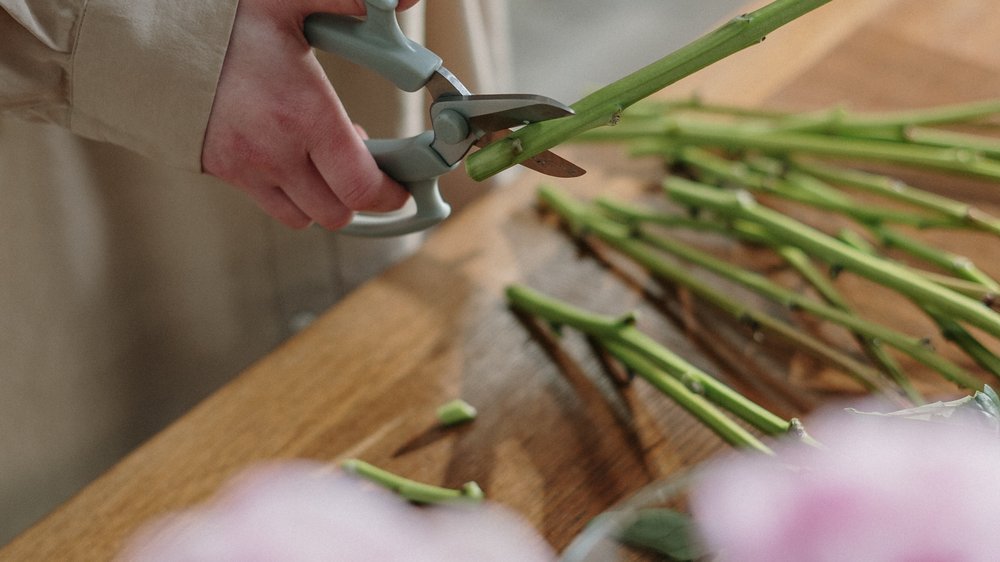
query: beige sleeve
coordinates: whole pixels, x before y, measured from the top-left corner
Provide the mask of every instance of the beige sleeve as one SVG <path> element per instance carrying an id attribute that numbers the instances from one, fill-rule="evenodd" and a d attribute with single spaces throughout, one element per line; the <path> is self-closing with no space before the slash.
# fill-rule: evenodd
<path id="1" fill-rule="evenodd" d="M 238 0 L 204 0 L 197 2 L 172 2 L 160 0 L 50 0 L 43 2 L 0 0 L 0 113 L 55 123 L 83 136 L 120 145 L 167 164 L 197 171 L 201 171 L 201 148 L 231 30 Z"/>

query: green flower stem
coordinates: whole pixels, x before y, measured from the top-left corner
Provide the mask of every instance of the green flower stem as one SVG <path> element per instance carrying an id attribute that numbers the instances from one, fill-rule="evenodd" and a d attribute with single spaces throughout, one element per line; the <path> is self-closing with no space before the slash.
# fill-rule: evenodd
<path id="1" fill-rule="evenodd" d="M 791 172 L 783 179 L 762 174 L 746 163 L 728 160 L 698 147 L 687 146 L 675 151 L 677 158 L 711 179 L 711 183 L 735 183 L 752 191 L 774 195 L 825 210 L 835 212 L 866 224 L 879 224 L 886 222 L 905 224 L 922 228 L 930 226 L 956 226 L 956 220 L 939 219 L 867 205 L 863 205 L 819 180 L 800 173 Z"/>
<path id="2" fill-rule="evenodd" d="M 938 325 L 940 331 L 946 340 L 950 341 L 962 350 L 979 365 L 994 375 L 1000 377 L 1000 359 L 962 326 L 957 322 L 936 310 L 932 307 L 922 306 L 923 311 Z M 849 231 L 841 234 L 841 238 L 846 240 L 849 244 L 863 252 L 872 255 L 877 255 L 875 248 L 857 234 Z"/>
<path id="3" fill-rule="evenodd" d="M 809 279 L 832 305 L 851 314 L 845 302 L 819 272 L 815 271 L 801 250 L 782 245 L 772 238 L 754 232 L 753 238 L 757 241 L 767 243 L 775 248 Z M 887 336 L 873 336 L 854 330 L 855 335 L 873 359 L 883 365 L 889 375 L 914 403 L 921 403 L 922 399 L 899 368 L 898 364 L 879 344 Z M 927 363 L 929 361 L 948 378 L 960 385 L 965 386 L 978 382 L 973 376 L 960 368 L 928 353 L 919 342 L 902 340 L 900 349 Z M 713 261 L 689 248 L 647 236 L 643 238 L 660 248 L 671 252 L 721 273 L 729 266 L 720 261 Z M 969 353 L 981 365 L 990 370 L 992 363 L 988 360 L 987 350 L 970 335 L 964 334 L 951 325 L 947 327 L 949 338 Z M 672 221 L 657 218 L 653 213 L 637 213 L 628 206 L 604 202 L 603 206 L 633 224 L 642 219 L 660 224 L 679 226 L 688 222 L 683 220 Z M 586 222 L 588 227 L 614 246 L 629 254 L 655 272 L 656 268 L 634 250 L 627 247 L 628 243 L 621 240 L 626 234 L 610 235 L 591 221 L 578 217 L 573 220 Z M 751 277 L 741 277 L 741 282 L 760 290 L 760 286 L 753 282 Z M 772 292 L 771 297 L 783 301 L 779 292 Z M 943 334 L 946 327 L 940 324 Z M 678 252 L 680 247 L 687 250 Z M 832 322 L 837 319 L 828 317 Z"/>
<path id="4" fill-rule="evenodd" d="M 856 231 L 845 227 L 840 230 L 836 235 L 837 239 L 859 251 L 874 256 L 879 255 L 874 245 L 870 242 L 862 235 Z"/>
<path id="5" fill-rule="evenodd" d="M 836 133 L 842 130 L 888 130 L 918 125 L 923 126 L 945 125 L 974 122 L 1000 114 L 1000 99 L 937 106 L 922 109 L 878 112 L 852 112 L 840 105 L 803 114 L 798 114 L 777 110 L 767 110 L 707 103 L 697 98 L 675 102 L 646 102 L 636 108 L 642 110 L 641 115 L 660 116 L 668 112 L 690 110 L 713 114 L 760 118 L 776 121 L 783 127 L 804 129 L 808 128 Z"/>
<path id="6" fill-rule="evenodd" d="M 618 319 L 587 312 L 519 285 L 511 285 L 506 291 L 508 302 L 517 309 L 555 324 L 566 325 L 597 338 L 604 345 L 619 345 L 630 351 L 637 353 L 657 367 L 683 383 L 691 390 L 703 394 L 705 398 L 727 410 L 767 434 L 783 434 L 789 430 L 790 422 L 777 416 L 685 361 L 643 334 L 633 324 L 622 324 Z"/>
<path id="7" fill-rule="evenodd" d="M 1000 182 L 1000 161 L 980 157 L 971 151 L 871 139 L 840 137 L 811 133 L 789 132 L 770 132 L 759 128 L 695 121 L 685 119 L 673 121 L 661 129 L 661 134 L 666 146 L 661 150 L 669 152 L 676 143 L 718 147 L 733 150 L 758 150 L 768 153 L 782 155 L 816 155 L 867 161 L 890 162 L 980 177 Z M 653 154 L 656 149 L 647 144 L 647 150 Z"/>
<path id="8" fill-rule="evenodd" d="M 794 171 L 788 171 L 784 177 L 784 185 L 788 186 L 789 191 L 797 191 L 801 201 L 818 208 L 832 211 L 867 225 L 890 223 L 912 226 L 918 228 L 953 228 L 963 226 L 962 222 L 946 216 L 930 216 L 880 207 L 866 202 L 862 203 L 825 182 L 812 176 Z"/>
<path id="9" fill-rule="evenodd" d="M 701 395 L 692 391 L 679 381 L 670 376 L 639 354 L 618 343 L 609 341 L 601 343 L 609 352 L 630 369 L 681 406 L 728 443 L 734 446 L 758 451 L 768 455 L 774 452 L 756 437 L 726 415 Z"/>
<path id="10" fill-rule="evenodd" d="M 909 270 L 912 274 L 921 276 L 930 281 L 983 303 L 989 306 L 997 299 L 997 292 L 993 291 L 979 283 L 969 281 L 938 273 L 915 268 L 902 264 L 898 265 Z M 864 237 L 852 230 L 846 228 L 837 233 L 837 239 L 862 252 L 870 255 L 877 256 L 878 252 Z"/>
<path id="11" fill-rule="evenodd" d="M 1000 219 L 991 216 L 976 208 L 964 203 L 910 186 L 901 181 L 885 176 L 821 163 L 808 159 L 793 157 L 789 162 L 792 168 L 830 182 L 852 187 L 943 214 L 976 228 L 1000 235 Z"/>
<path id="12" fill-rule="evenodd" d="M 961 148 L 994 158 L 1000 157 L 1000 140 L 990 137 L 924 127 L 910 126 L 904 129 L 903 136 L 905 140 L 914 143 L 935 146 Z"/>
<path id="13" fill-rule="evenodd" d="M 480 487 L 474 482 L 467 483 L 459 490 L 444 488 L 414 481 L 392 473 L 357 459 L 349 459 L 342 462 L 341 466 L 345 471 L 359 476 L 386 488 L 413 502 L 429 504 L 450 503 L 479 503 L 484 499 L 484 495 Z"/>
<path id="14" fill-rule="evenodd" d="M 708 103 L 695 94 L 685 99 L 671 100 L 645 100 L 629 109 L 628 120 L 633 121 L 637 118 L 661 118 L 667 114 L 678 112 L 691 111 L 708 114 L 769 120 L 788 117 L 790 113 L 785 111 L 755 107 Z"/>
<path id="15" fill-rule="evenodd" d="M 679 228 L 733 237 L 752 244 L 772 246 L 777 243 L 766 231 L 755 224 L 745 221 L 732 221 L 727 223 L 659 212 L 624 203 L 605 197 L 599 197 L 594 200 L 594 206 L 603 214 L 610 217 L 616 221 L 631 226 L 641 223 L 653 224 L 668 228 Z M 542 187 L 542 192 L 551 191 L 551 188 Z M 564 220 L 568 221 L 571 217 L 563 215 Z"/>
<path id="16" fill-rule="evenodd" d="M 898 126 L 922 125 L 926 126 L 963 123 L 977 121 L 1000 113 L 1000 99 L 944 105 L 921 109 L 879 112 L 853 113 L 847 112 L 842 116 L 838 126 L 848 129 L 871 128 L 883 128 Z"/>
<path id="17" fill-rule="evenodd" d="M 467 173 L 475 180 L 482 180 L 555 146 L 585 131 L 598 126 L 616 122 L 626 107 L 707 66 L 761 41 L 767 34 L 822 5 L 830 0 L 777 0 L 753 12 L 738 17 L 667 56 L 581 99 L 572 106 L 576 114 L 565 118 L 526 125 L 506 138 L 470 155 L 466 160 Z"/>
<path id="18" fill-rule="evenodd" d="M 985 346 L 961 325 L 949 317 L 936 311 L 931 307 L 923 307 L 925 311 L 936 323 L 945 339 L 952 342 L 979 365 L 995 376 L 1000 377 L 1000 358 Z"/>
<path id="19" fill-rule="evenodd" d="M 868 389 L 876 390 L 890 396 L 895 393 L 886 385 L 879 372 L 859 362 L 802 331 L 757 309 L 748 307 L 740 301 L 712 288 L 691 274 L 687 269 L 664 260 L 647 246 L 632 236 L 635 231 L 588 213 L 584 207 L 572 200 L 553 205 L 551 201 L 569 198 L 551 187 L 543 187 L 538 194 L 554 209 L 562 209 L 557 211 L 564 220 L 573 221 L 581 225 L 581 230 L 592 233 L 608 244 L 637 262 L 657 277 L 687 288 L 694 294 L 735 318 L 743 320 L 753 326 L 768 330 L 818 357 L 839 367 Z M 578 213 L 575 217 L 568 213 Z"/>
<path id="20" fill-rule="evenodd" d="M 885 246 L 898 248 L 929 263 L 937 266 L 951 273 L 960 278 L 977 283 L 995 293 L 1000 291 L 1000 285 L 988 275 L 977 267 L 969 258 L 941 250 L 887 228 L 881 227 L 872 227 L 872 231 Z"/>
<path id="21" fill-rule="evenodd" d="M 726 262 L 673 240 L 644 234 L 642 239 L 658 249 L 672 253 L 755 291 L 790 308 L 803 310 L 823 319 L 842 326 L 855 333 L 881 341 L 896 348 L 917 360 L 935 369 L 943 376 L 962 388 L 979 389 L 983 383 L 973 375 L 925 346 L 923 342 L 876 323 L 861 318 L 789 290 L 758 274 L 737 268 Z"/>
<path id="22" fill-rule="evenodd" d="M 838 106 L 803 114 L 789 114 L 783 119 L 775 123 L 776 129 L 804 131 L 850 136 L 866 136 L 873 133 L 880 136 L 888 134 L 900 139 L 904 139 L 908 128 L 914 126 L 924 126 L 945 125 L 972 122 L 1000 113 L 1000 100 L 985 100 L 976 102 L 939 106 L 914 110 L 874 112 L 851 112 L 842 106 Z"/>
<path id="23" fill-rule="evenodd" d="M 704 185 L 674 177 L 667 180 L 665 186 L 669 196 L 677 202 L 693 207 L 709 209 L 727 216 L 749 220 L 760 224 L 774 235 L 831 264 L 835 264 L 899 292 L 916 302 L 932 306 L 944 313 L 976 326 L 995 337 L 1000 337 L 1000 315 L 978 302 L 912 274 L 907 269 L 886 260 L 882 260 L 863 253 L 821 232 L 759 204 L 747 193 L 725 193 Z"/>
<path id="24" fill-rule="evenodd" d="M 660 263 L 660 259 L 641 248 L 636 248 L 627 234 L 610 233 L 607 228 L 594 227 L 603 240 L 630 256 L 656 274 L 686 287 L 718 307 L 739 317 L 743 315 L 817 355 L 839 366 L 869 389 L 878 387 L 878 374 L 809 335 L 765 314 L 742 309 L 740 304 L 701 283 L 682 269 Z M 597 207 L 633 228 L 641 222 L 670 227 L 683 227 L 733 235 L 742 240 L 772 247 L 803 275 L 831 305 L 850 313 L 850 307 L 826 276 L 819 271 L 802 251 L 782 244 L 753 224 L 739 221 L 727 227 L 716 222 L 647 211 L 603 198 L 596 200 Z M 925 400 L 910 382 L 894 357 L 885 350 L 879 341 L 859 334 L 854 335 L 872 360 L 881 365 L 886 374 L 899 386 L 910 401 L 916 404 L 923 404 Z"/>
<path id="25" fill-rule="evenodd" d="M 995 308 L 1000 304 L 999 293 L 988 288 L 978 283 L 956 278 L 948 275 L 914 268 L 909 268 L 916 274 L 920 275 L 930 281 L 983 303 L 990 308 Z"/>
<path id="26" fill-rule="evenodd" d="M 829 304 L 849 314 L 856 314 L 848 302 L 830 281 L 828 277 L 818 270 L 809 258 L 806 253 L 797 248 L 789 246 L 779 246 L 776 251 L 806 279 Z M 855 339 L 862 347 L 870 359 L 880 365 L 884 371 L 904 392 L 909 399 L 915 404 L 924 404 L 925 400 L 918 390 L 913 386 L 896 359 L 885 349 L 879 340 L 854 332 Z"/>

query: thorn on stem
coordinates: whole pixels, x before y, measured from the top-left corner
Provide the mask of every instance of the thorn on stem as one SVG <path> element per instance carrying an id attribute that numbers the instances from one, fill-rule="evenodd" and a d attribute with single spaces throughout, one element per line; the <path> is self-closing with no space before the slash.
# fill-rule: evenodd
<path id="1" fill-rule="evenodd" d="M 800 419 L 796 418 L 789 419 L 789 424 L 788 433 L 792 435 L 798 439 L 804 439 L 807 435 L 805 428 Z"/>
<path id="2" fill-rule="evenodd" d="M 981 301 L 985 306 L 992 309 L 997 303 L 997 295 L 991 292 L 984 295 Z"/>
<path id="3" fill-rule="evenodd" d="M 748 313 L 744 312 L 739 317 L 739 321 L 749 327 L 751 331 L 755 332 L 761 329 L 760 323 Z"/>
<path id="4" fill-rule="evenodd" d="M 622 328 L 633 326 L 637 323 L 638 319 L 638 312 L 632 311 L 627 313 L 616 319 L 615 324 Z"/>
<path id="5" fill-rule="evenodd" d="M 681 383 L 693 393 L 699 395 L 705 395 L 705 387 L 697 378 L 690 373 L 685 373 L 681 378 Z"/>
<path id="6" fill-rule="evenodd" d="M 619 124 L 621 120 L 624 109 L 620 104 L 616 110 L 611 115 L 608 122 L 608 126 L 615 126 Z"/>

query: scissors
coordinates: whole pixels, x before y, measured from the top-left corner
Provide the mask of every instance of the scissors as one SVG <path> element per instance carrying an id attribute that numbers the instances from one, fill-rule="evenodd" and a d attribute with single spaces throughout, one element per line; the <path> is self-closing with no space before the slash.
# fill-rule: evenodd
<path id="1" fill-rule="evenodd" d="M 407 188 L 416 204 L 413 214 L 383 213 L 359 213 L 340 232 L 353 235 L 375 237 L 394 236 L 424 230 L 444 220 L 452 211 L 438 191 L 438 177 L 454 169 L 474 146 L 484 146 L 508 134 L 511 127 L 572 115 L 572 109 L 547 97 L 528 94 L 473 94 L 446 68 L 438 55 L 406 37 L 396 19 L 397 0 L 365 0 L 367 11 L 366 19 L 323 13 L 313 14 L 306 18 L 304 29 L 306 38 L 313 47 L 336 54 L 376 72 L 403 91 L 414 92 L 426 87 L 432 100 L 430 107 L 431 129 L 411 138 L 366 140 L 366 145 L 381 170 Z M 584 173 L 583 169 L 549 152 L 545 152 L 523 163 L 527 167 L 555 177 L 575 177 Z"/>

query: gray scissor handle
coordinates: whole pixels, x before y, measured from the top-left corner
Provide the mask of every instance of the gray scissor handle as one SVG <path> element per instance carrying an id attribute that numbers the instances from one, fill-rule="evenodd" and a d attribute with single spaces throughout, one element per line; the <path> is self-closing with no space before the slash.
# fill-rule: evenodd
<path id="1" fill-rule="evenodd" d="M 350 61 L 375 71 L 404 91 L 414 92 L 422 88 L 436 70 L 442 66 L 442 59 L 436 54 L 406 37 L 399 26 L 396 14 L 397 0 L 366 0 L 367 15 L 365 20 L 326 13 L 312 14 L 305 19 L 304 34 L 311 45 L 322 50 L 340 55 Z"/>
<path id="2" fill-rule="evenodd" d="M 311 14 L 305 21 L 305 36 L 312 46 L 341 56 L 352 62 L 374 70 L 402 90 L 412 92 L 421 89 L 442 64 L 440 57 L 404 36 L 396 18 L 397 0 L 366 0 L 367 16 L 364 20 L 331 14 Z M 359 214 L 340 232 L 351 235 L 380 237 L 401 235 L 426 229 L 449 216 L 450 206 L 441 199 L 436 178 L 456 167 L 445 162 L 431 146 L 434 140 L 434 131 L 427 131 L 414 137 L 402 139 L 381 139 L 365 141 L 380 169 L 407 188 L 417 205 L 413 215 L 383 214 Z"/>
<path id="3" fill-rule="evenodd" d="M 377 237 L 395 236 L 424 230 L 440 222 L 449 216 L 451 209 L 441 196 L 438 187 L 437 177 L 455 167 L 445 163 L 431 145 L 434 139 L 434 131 L 427 131 L 414 137 L 399 139 L 375 139 L 364 142 L 380 167 L 388 175 L 403 184 L 413 197 L 416 208 L 412 215 L 386 214 L 357 214 L 350 224 L 339 231 L 346 234 Z"/>

